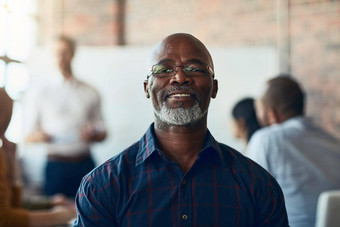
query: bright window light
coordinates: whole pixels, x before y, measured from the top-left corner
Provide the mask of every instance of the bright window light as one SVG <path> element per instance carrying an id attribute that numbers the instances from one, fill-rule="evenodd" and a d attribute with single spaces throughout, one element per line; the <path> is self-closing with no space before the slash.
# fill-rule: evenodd
<path id="1" fill-rule="evenodd" d="M 29 73 L 27 68 L 24 64 L 16 63 L 9 63 L 7 67 L 7 78 L 6 89 L 8 93 L 13 99 L 17 99 L 21 97 L 22 93 L 28 88 L 29 84 Z"/>
<path id="2" fill-rule="evenodd" d="M 7 0 L 0 0 L 0 5 L 5 5 L 7 2 Z"/>
<path id="3" fill-rule="evenodd" d="M 0 8 L 0 56 L 4 55 L 6 50 L 6 43 L 7 25 L 7 13 L 5 9 L 4 8 Z"/>
<path id="4" fill-rule="evenodd" d="M 0 87 L 4 87 L 5 85 L 5 77 L 6 79 L 5 75 L 6 71 L 5 73 L 5 62 L 0 60 Z"/>
<path id="5" fill-rule="evenodd" d="M 15 12 L 23 13 L 27 13 L 27 1 L 25 0 L 10 0 L 8 3 L 8 7 L 10 11 Z"/>
<path id="6" fill-rule="evenodd" d="M 24 14 L 31 14 L 36 13 L 37 5 L 35 4 L 37 4 L 36 0 L 11 0 L 7 2 L 8 6 L 8 7 L 11 12 L 19 13 Z"/>
<path id="7" fill-rule="evenodd" d="M 11 141 L 18 142 L 22 137 L 22 126 L 21 117 L 23 116 L 20 99 L 29 86 L 29 73 L 27 68 L 23 63 L 28 59 L 31 49 L 36 44 L 37 25 L 35 17 L 37 13 L 37 0 L 0 0 L 0 81 L 0 86 L 5 87 L 7 92 L 12 99 L 16 100 L 13 110 L 12 119 L 6 134 Z"/>
<path id="8" fill-rule="evenodd" d="M 7 54 L 10 58 L 18 60 L 23 61 L 27 59 L 31 49 L 32 45 L 32 40 L 33 42 L 32 35 L 33 25 L 32 20 L 24 16 L 17 14 L 11 14 L 8 21 L 9 23 L 8 41 L 8 45 Z"/>

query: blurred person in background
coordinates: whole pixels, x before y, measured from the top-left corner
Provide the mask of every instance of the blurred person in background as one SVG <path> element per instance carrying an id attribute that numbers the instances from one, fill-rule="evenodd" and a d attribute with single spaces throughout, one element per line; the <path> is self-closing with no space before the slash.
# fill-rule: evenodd
<path id="1" fill-rule="evenodd" d="M 59 71 L 58 80 L 51 84 L 42 86 L 35 90 L 35 96 L 28 97 L 30 105 L 26 108 L 28 112 L 26 121 L 29 125 L 27 131 L 26 141 L 30 143 L 47 143 L 47 163 L 45 171 L 45 182 L 44 191 L 46 195 L 50 195 L 61 193 L 69 197 L 74 197 L 83 176 L 94 168 L 95 165 L 90 153 L 90 143 L 102 141 L 106 138 L 106 131 L 104 126 L 101 112 L 100 97 L 97 91 L 92 87 L 76 78 L 73 73 L 71 64 L 75 53 L 76 46 L 74 40 L 65 36 L 59 36 L 55 43 L 56 55 L 56 60 Z"/>
<path id="2" fill-rule="evenodd" d="M 248 97 L 240 100 L 235 104 L 232 110 L 232 118 L 233 131 L 234 137 L 240 139 L 244 142 L 244 143 L 246 147 L 248 143 L 253 134 L 259 129 L 261 128 L 257 120 L 257 118 L 255 110 L 255 105 L 254 107 L 255 102 L 253 98 Z"/>
<path id="3" fill-rule="evenodd" d="M 220 226 L 289 226 L 282 192 L 275 179 L 262 168 L 233 149 L 216 141 L 207 128 L 207 118 L 210 101 L 217 96 L 218 86 L 213 69 L 213 63 L 210 53 L 201 41 L 189 34 L 178 33 L 168 36 L 156 46 L 150 58 L 148 75 L 144 83 L 145 96 L 152 101 L 154 112 L 154 121 L 141 139 L 119 154 L 92 171 L 83 180 L 76 198 L 76 203 L 78 216 L 74 226 Z"/>
<path id="4" fill-rule="evenodd" d="M 340 189 L 340 141 L 312 123 L 304 114 L 305 98 L 304 93 L 298 84 L 291 75 L 280 75 L 268 81 L 262 96 L 256 102 L 256 107 L 257 115 L 261 124 L 266 127 L 259 130 L 254 134 L 249 143 L 247 148 L 248 156 L 258 163 L 271 173 L 276 179 L 282 188 L 285 198 L 289 220 L 292 227 L 309 227 L 315 225 L 316 209 L 318 197 L 321 192 L 331 190 Z"/>
<path id="5" fill-rule="evenodd" d="M 10 226 L 13 227 L 37 226 L 60 225 L 66 225 L 71 219 L 75 217 L 75 209 L 74 205 L 61 196 L 55 196 L 49 200 L 49 209 L 30 211 L 22 207 L 22 188 L 19 165 L 16 156 L 16 144 L 12 143 L 5 137 L 5 133 L 9 124 L 12 114 L 13 102 L 7 94 L 4 88 L 0 88 L 0 227 Z"/>

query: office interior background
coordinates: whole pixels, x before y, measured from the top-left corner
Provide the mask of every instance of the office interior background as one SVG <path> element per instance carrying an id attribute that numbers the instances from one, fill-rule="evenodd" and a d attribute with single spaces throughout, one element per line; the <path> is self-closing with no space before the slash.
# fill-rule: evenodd
<path id="1" fill-rule="evenodd" d="M 60 34 L 71 36 L 77 41 L 78 46 L 73 66 L 76 77 L 89 83 L 98 90 L 102 98 L 102 109 L 109 135 L 105 142 L 94 144 L 92 152 L 98 164 L 120 152 L 141 137 L 153 120 L 153 112 L 151 102 L 145 96 L 143 89 L 143 82 L 149 69 L 146 68 L 147 58 L 154 45 L 169 34 L 180 32 L 190 33 L 200 39 L 211 52 L 214 61 L 216 77 L 219 82 L 219 91 L 216 99 L 212 100 L 208 118 L 208 127 L 216 139 L 240 150 L 244 149 L 242 143 L 233 138 L 231 130 L 231 109 L 234 103 L 247 95 L 257 98 L 265 81 L 279 73 L 291 73 L 301 83 L 307 94 L 306 114 L 327 131 L 340 139 L 340 0 L 171 0 L 24 0 L 0 0 L 0 86 L 5 86 L 8 92 L 16 101 L 13 118 L 7 136 L 20 145 L 20 153 L 24 160 L 26 173 L 39 183 L 41 179 L 39 169 L 44 161 L 44 146 L 23 144 L 23 133 L 24 129 L 22 101 L 28 89 L 45 80 L 57 70 L 54 64 L 52 43 L 54 38 Z"/>

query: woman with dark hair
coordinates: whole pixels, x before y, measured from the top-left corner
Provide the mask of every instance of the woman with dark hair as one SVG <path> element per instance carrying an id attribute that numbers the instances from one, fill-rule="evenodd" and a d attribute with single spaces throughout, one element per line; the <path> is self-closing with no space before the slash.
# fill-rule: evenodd
<path id="1" fill-rule="evenodd" d="M 256 130 L 260 129 L 261 127 L 258 123 L 254 106 L 254 99 L 252 98 L 245 98 L 236 103 L 232 110 L 233 124 L 234 132 L 234 136 L 237 138 L 242 139 L 245 143 L 247 145 L 250 139 Z"/>

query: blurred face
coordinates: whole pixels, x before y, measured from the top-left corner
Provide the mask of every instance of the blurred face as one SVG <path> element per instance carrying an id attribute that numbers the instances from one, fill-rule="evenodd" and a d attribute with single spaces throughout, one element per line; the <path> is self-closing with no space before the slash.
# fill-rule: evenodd
<path id="1" fill-rule="evenodd" d="M 263 99 L 263 97 L 262 97 L 255 101 L 255 107 L 257 119 L 261 126 L 267 126 L 269 125 L 269 121 L 267 112 Z"/>
<path id="2" fill-rule="evenodd" d="M 170 125 L 189 125 L 194 124 L 206 116 L 208 108 L 210 102 L 210 98 L 215 98 L 217 91 L 217 81 L 211 76 L 205 76 L 189 77 L 183 72 L 182 67 L 178 67 L 176 75 L 169 77 L 159 78 L 152 75 L 145 84 L 145 90 L 147 97 L 151 98 L 153 104 L 155 116 L 163 122 Z M 212 68 L 212 62 L 209 54 L 204 47 L 190 36 L 179 34 L 167 38 L 159 45 L 154 54 L 152 60 L 152 65 L 162 63 L 173 64 L 181 66 L 193 63 L 200 63 L 208 65 Z"/>
<path id="3" fill-rule="evenodd" d="M 232 122 L 232 129 L 233 135 L 235 138 L 242 139 L 246 137 L 245 132 L 245 123 L 243 119 L 234 119 L 233 117 Z"/>
<path id="4" fill-rule="evenodd" d="M 64 71 L 66 69 L 70 68 L 72 59 L 74 54 L 73 50 L 71 47 L 67 42 L 59 40 L 59 41 L 56 42 L 55 47 L 56 56 L 56 60 L 58 67 L 61 71 Z"/>

